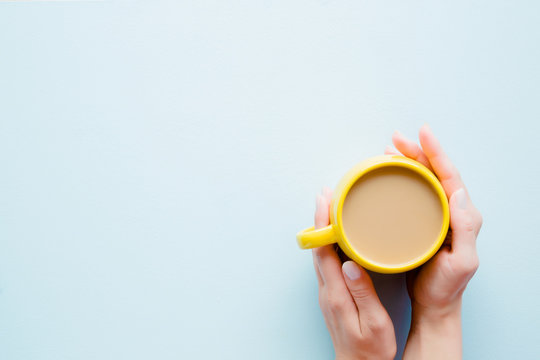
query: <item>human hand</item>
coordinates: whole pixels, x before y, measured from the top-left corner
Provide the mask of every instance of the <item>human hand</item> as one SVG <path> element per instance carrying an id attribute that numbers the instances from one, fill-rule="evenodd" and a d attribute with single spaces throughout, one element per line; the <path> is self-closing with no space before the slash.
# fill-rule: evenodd
<path id="1" fill-rule="evenodd" d="M 393 325 L 389 316 L 379 299 L 374 288 L 369 274 L 361 267 L 352 261 L 342 263 L 333 245 L 329 245 L 313 249 L 313 259 L 319 287 L 319 303 L 335 349 L 336 360 L 363 359 L 393 359 L 396 353 L 396 343 Z M 331 196 L 331 191 L 325 188 L 322 195 L 317 195 L 317 208 L 315 214 L 315 228 L 319 228 L 329 225 L 329 207 Z"/>
<path id="2" fill-rule="evenodd" d="M 479 261 L 476 249 L 476 239 L 482 224 L 482 216 L 472 203 L 459 173 L 445 153 L 428 126 L 423 126 L 418 133 L 421 147 L 398 132 L 394 133 L 392 139 L 395 147 L 402 154 L 420 162 L 433 171 L 439 179 L 449 200 L 450 210 L 450 229 L 444 244 L 435 256 L 420 268 L 407 274 L 407 279 L 412 308 L 412 318 L 411 329 L 403 359 L 412 358 L 417 359 L 434 357 L 453 359 L 461 357 L 461 299 L 465 288 L 479 266 Z M 388 147 L 385 154 L 400 154 Z"/>

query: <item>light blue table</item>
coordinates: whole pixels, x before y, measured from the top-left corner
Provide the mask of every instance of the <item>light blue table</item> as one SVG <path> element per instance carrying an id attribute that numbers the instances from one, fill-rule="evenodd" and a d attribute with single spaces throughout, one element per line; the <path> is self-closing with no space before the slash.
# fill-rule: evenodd
<path id="1" fill-rule="evenodd" d="M 540 246 L 537 227 L 540 222 L 539 147 L 540 124 L 540 3 L 536 1 L 269 1 L 118 1 L 96 2 L 0 2 L 0 360 L 109 359 L 330 359 L 334 352 L 318 307 L 316 283 L 309 252 L 297 250 L 294 233 L 311 224 L 316 192 L 324 185 L 334 186 L 345 171 L 361 159 L 382 152 L 395 128 L 413 137 L 421 124 L 429 122 L 460 170 L 485 221 L 478 244 L 482 264 L 464 298 L 464 354 L 467 359 L 539 359 Z M 407 299 L 399 276 L 377 283 L 394 317 L 401 346 L 408 327 Z"/>

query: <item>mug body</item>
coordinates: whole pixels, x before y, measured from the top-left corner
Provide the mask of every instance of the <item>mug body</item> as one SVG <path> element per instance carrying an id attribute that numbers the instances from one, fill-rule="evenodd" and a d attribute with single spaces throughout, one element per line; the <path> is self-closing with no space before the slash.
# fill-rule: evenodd
<path id="1" fill-rule="evenodd" d="M 324 228 L 318 229 L 309 228 L 298 233 L 297 238 L 300 248 L 311 248 L 336 242 L 347 256 L 365 268 L 380 273 L 395 273 L 404 272 L 417 267 L 424 263 L 436 253 L 442 244 L 447 234 L 449 222 L 449 212 L 448 201 L 442 186 L 434 174 L 427 168 L 418 162 L 403 156 L 391 155 L 381 155 L 364 160 L 348 171 L 340 181 L 334 191 L 330 206 L 330 225 Z M 373 171 L 385 167 L 401 167 L 411 170 L 422 177 L 432 186 L 440 201 L 442 212 L 442 226 L 439 234 L 428 251 L 410 262 L 394 265 L 381 264 L 370 260 L 358 252 L 351 244 L 344 231 L 342 214 L 345 200 L 352 186 L 363 176 Z"/>

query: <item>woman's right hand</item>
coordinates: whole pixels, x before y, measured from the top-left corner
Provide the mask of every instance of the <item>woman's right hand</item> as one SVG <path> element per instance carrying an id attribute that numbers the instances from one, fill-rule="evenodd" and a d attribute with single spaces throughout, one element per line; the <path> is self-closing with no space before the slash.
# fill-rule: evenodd
<path id="1" fill-rule="evenodd" d="M 369 359 L 383 360 L 388 359 L 393 359 L 396 353 L 396 343 L 393 325 L 388 313 L 380 302 L 369 275 L 364 269 L 351 260 L 342 263 L 332 244 L 313 249 L 314 264 L 319 286 L 319 303 L 334 345 L 336 360 Z M 332 192 L 326 188 L 317 198 L 317 207 L 315 215 L 315 227 L 320 228 L 329 224 L 329 206 Z"/>

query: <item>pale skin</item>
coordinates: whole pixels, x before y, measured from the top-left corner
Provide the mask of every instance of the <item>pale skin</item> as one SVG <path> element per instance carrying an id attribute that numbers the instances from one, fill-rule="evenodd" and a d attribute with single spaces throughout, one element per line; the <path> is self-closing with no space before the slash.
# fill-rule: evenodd
<path id="1" fill-rule="evenodd" d="M 482 217 L 471 201 L 467 190 L 458 172 L 427 125 L 419 130 L 420 146 L 397 132 L 391 137 L 395 148 L 387 147 L 385 153 L 403 155 L 421 162 L 437 175 L 449 199 L 450 211 L 450 231 L 444 244 L 436 255 L 419 269 L 407 273 L 407 282 L 412 308 L 411 327 L 402 359 L 462 359 L 461 305 L 463 293 L 469 281 L 477 270 L 479 263 L 476 247 L 476 239 L 482 225 Z M 336 360 L 363 359 L 394 359 L 396 352 L 396 341 L 392 322 L 378 298 L 368 273 L 351 260 L 342 263 L 333 245 L 313 249 L 313 258 L 319 286 L 319 303 L 334 345 Z M 326 188 L 317 197 L 317 207 L 315 215 L 315 228 L 323 227 L 329 224 L 329 205 L 332 192 Z"/>

